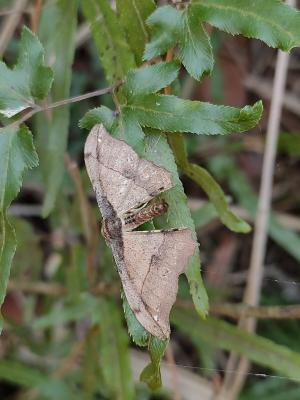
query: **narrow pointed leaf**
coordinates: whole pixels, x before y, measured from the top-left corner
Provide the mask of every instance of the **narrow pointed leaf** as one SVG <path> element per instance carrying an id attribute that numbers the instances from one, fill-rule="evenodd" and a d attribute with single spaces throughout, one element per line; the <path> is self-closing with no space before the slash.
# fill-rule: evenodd
<path id="1" fill-rule="evenodd" d="M 139 96 L 134 97 L 131 103 L 122 107 L 126 110 L 131 110 L 141 125 L 166 131 L 173 132 L 189 132 L 199 134 L 215 135 L 219 134 L 221 135 L 236 132 L 242 132 L 251 129 L 257 124 L 261 117 L 263 108 L 260 101 L 251 106 L 247 106 L 241 109 L 227 106 L 219 106 L 208 103 L 180 99 L 174 96 L 170 96 L 154 94 Z"/>
<path id="2" fill-rule="evenodd" d="M 118 19 L 116 14 L 112 9 L 108 0 L 85 0 L 82 4 L 83 11 L 87 20 L 91 25 L 92 34 L 104 69 L 106 78 L 111 85 L 125 76 L 129 69 L 135 67 L 135 63 L 134 56 L 126 40 Z"/>
<path id="3" fill-rule="evenodd" d="M 157 9 L 147 20 L 152 32 L 151 40 L 146 46 L 144 55 L 144 59 L 149 60 L 156 56 L 164 54 L 169 49 L 179 44 L 178 56 L 187 70 L 194 78 L 199 80 L 203 75 L 211 72 L 213 65 L 213 57 L 212 50 L 209 38 L 202 25 L 202 21 L 199 17 L 199 13 L 194 13 L 190 6 L 184 11 L 180 11 L 173 7 L 169 6 L 165 6 Z"/>
<path id="4" fill-rule="evenodd" d="M 162 385 L 160 369 L 160 364 L 162 357 L 169 342 L 168 340 L 162 341 L 153 336 L 151 336 L 149 343 L 149 349 L 151 362 L 145 367 L 140 376 L 140 380 L 148 384 L 149 387 L 153 390 L 159 389 Z"/>
<path id="5" fill-rule="evenodd" d="M 204 74 L 209 74 L 212 70 L 214 61 L 212 51 L 212 47 L 208 35 L 205 31 L 197 14 L 189 7 L 182 15 L 182 37 L 180 41 L 180 59 L 190 75 L 199 80 Z"/>
<path id="6" fill-rule="evenodd" d="M 169 85 L 177 78 L 180 66 L 178 63 L 173 61 L 174 62 L 163 62 L 141 68 L 132 70 L 130 70 L 126 77 L 124 84 L 124 91 L 127 98 L 129 99 L 134 96 L 142 94 L 148 94 L 157 92 L 162 89 Z"/>
<path id="7" fill-rule="evenodd" d="M 260 39 L 268 45 L 272 47 L 277 47 L 283 50 L 288 51 L 292 48 L 300 45 L 300 14 L 296 9 L 286 5 L 283 1 L 271 0 L 197 0 L 193 0 L 192 7 L 193 12 L 199 16 L 203 21 L 208 22 L 212 25 L 231 34 L 242 34 L 247 37 Z"/>
<path id="8" fill-rule="evenodd" d="M 122 290 L 121 295 L 123 301 L 123 305 L 124 313 L 128 328 L 128 331 L 133 341 L 139 346 L 146 346 L 149 342 L 150 336 L 151 336 L 148 331 L 146 331 L 136 318 L 134 314 L 129 305 L 125 295 L 123 291 Z"/>
<path id="9" fill-rule="evenodd" d="M 122 114 L 118 119 L 116 129 L 114 130 L 114 134 L 116 138 L 126 141 L 133 149 L 141 155 L 143 154 L 145 144 L 144 141 L 144 133 L 134 113 L 129 110 L 124 110 Z"/>
<path id="10" fill-rule="evenodd" d="M 135 56 L 136 61 L 137 65 L 141 64 L 144 49 L 145 45 L 149 40 L 148 26 L 146 24 L 146 20 L 151 13 L 155 10 L 155 4 L 154 0 L 117 0 L 116 2 L 117 10 L 119 14 L 121 23 L 123 28 L 126 33 L 130 47 Z"/>
<path id="11" fill-rule="evenodd" d="M 209 198 L 224 225 L 234 232 L 246 233 L 250 231 L 251 227 L 239 217 L 232 212 L 229 206 L 224 193 L 219 184 L 214 179 L 210 173 L 205 169 L 195 164 L 189 163 L 187 156 L 185 145 L 182 135 L 176 134 L 178 135 L 170 135 L 169 141 L 175 156 L 176 162 L 181 169 L 183 173 L 199 185 L 205 192 Z"/>
<path id="12" fill-rule="evenodd" d="M 144 55 L 144 60 L 149 60 L 155 57 L 163 54 L 170 48 L 176 45 L 180 37 L 181 31 L 181 12 L 176 10 L 176 8 L 169 6 L 163 6 L 154 11 L 147 20 L 147 24 L 149 25 L 152 35 L 151 36 L 151 41 L 146 45 Z"/>
<path id="13" fill-rule="evenodd" d="M 113 399 L 128 400 L 134 399 L 134 388 L 129 360 L 128 347 L 128 336 L 122 325 L 122 320 L 118 306 L 111 301 L 105 301 L 103 300 L 99 311 L 100 315 L 100 357 L 104 366 L 103 371 L 105 382 L 110 394 L 109 398 Z"/>
<path id="14" fill-rule="evenodd" d="M 192 231 L 193 238 L 197 240 L 195 228 L 189 208 L 187 206 L 187 200 L 177 169 L 173 154 L 167 141 L 165 136 L 149 130 L 148 134 L 146 135 L 145 158 L 153 162 L 157 165 L 164 167 L 172 173 L 172 180 L 175 186 L 163 194 L 162 196 L 169 205 L 168 213 L 157 221 L 154 226 L 158 229 L 162 229 L 178 227 L 189 227 Z M 190 292 L 192 296 L 196 310 L 203 317 L 207 316 L 208 306 L 208 298 L 201 276 L 201 266 L 199 249 L 197 249 L 192 257 L 190 257 L 185 273 L 190 287 Z"/>
<path id="15" fill-rule="evenodd" d="M 54 81 L 51 93 L 52 101 L 58 100 L 69 97 L 70 93 L 73 60 L 75 47 L 75 36 L 77 20 L 77 11 L 78 7 L 76 1 L 59 0 L 44 8 L 41 18 L 40 29 L 40 36 L 49 56 L 55 57 L 54 72 Z M 64 154 L 66 150 L 69 126 L 69 106 L 55 108 L 52 112 L 51 120 L 44 115 L 38 115 L 37 122 L 37 127 L 40 159 L 45 185 L 45 196 L 42 213 L 46 217 L 52 210 L 55 204 L 56 198 L 60 188 L 64 174 Z M 53 26 L 57 27 L 53 36 Z"/>
<path id="16" fill-rule="evenodd" d="M 107 107 L 106 106 L 102 106 L 90 110 L 80 119 L 79 124 L 78 124 L 80 128 L 84 128 L 90 130 L 94 127 L 93 126 L 99 123 L 103 123 L 103 124 L 108 131 L 111 130 L 113 123 L 115 119 L 115 115 L 113 111 Z"/>
<path id="17" fill-rule="evenodd" d="M 298 381 L 300 374 L 300 355 L 286 347 L 277 344 L 266 338 L 244 331 L 233 325 L 221 320 L 210 318 L 205 321 L 198 319 L 195 313 L 191 313 L 184 310 L 175 309 L 172 315 L 172 321 L 178 329 L 187 334 L 195 342 L 199 338 L 219 348 L 236 352 L 248 358 L 252 361 L 270 368 L 290 378 Z"/>

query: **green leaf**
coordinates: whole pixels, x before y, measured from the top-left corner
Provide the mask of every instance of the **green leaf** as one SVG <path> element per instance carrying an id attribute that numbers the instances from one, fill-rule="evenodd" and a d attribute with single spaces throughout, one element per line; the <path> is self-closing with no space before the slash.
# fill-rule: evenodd
<path id="1" fill-rule="evenodd" d="M 25 171 L 38 165 L 38 158 L 33 144 L 31 132 L 24 124 L 19 127 L 5 127 L 0 129 L 0 221 L 0 305 L 2 305 L 4 298 L 10 271 L 12 261 L 16 248 L 16 241 L 14 229 L 10 224 L 6 217 L 6 211 L 11 202 L 17 195 L 20 189 L 22 182 L 22 178 Z"/>
<path id="2" fill-rule="evenodd" d="M 128 328 L 128 331 L 133 341 L 139 346 L 146 346 L 149 342 L 150 336 L 151 336 L 143 327 L 136 318 L 128 303 L 127 299 L 123 291 L 122 290 L 121 295 L 123 301 L 123 305 L 124 313 L 126 320 Z"/>
<path id="3" fill-rule="evenodd" d="M 88 111 L 80 120 L 78 124 L 80 128 L 84 128 L 90 130 L 92 129 L 95 124 L 102 123 L 105 127 L 109 132 L 112 128 L 113 123 L 115 119 L 115 114 L 112 110 L 105 106 L 101 106 Z"/>
<path id="4" fill-rule="evenodd" d="M 145 367 L 140 376 L 140 380 L 148 384 L 148 385 L 152 390 L 156 390 L 162 386 L 160 368 L 160 364 L 162 357 L 169 342 L 169 340 L 162 341 L 153 336 L 151 336 L 149 343 L 149 350 L 150 354 L 151 362 Z"/>
<path id="5" fill-rule="evenodd" d="M 161 385 L 160 363 L 165 351 L 167 345 L 169 341 L 162 341 L 155 337 L 149 334 L 143 327 L 136 318 L 130 307 L 126 298 L 122 290 L 122 295 L 124 312 L 127 323 L 129 333 L 135 343 L 140 346 L 148 346 L 148 350 L 150 354 L 151 362 L 145 367 L 140 376 L 140 380 L 148 384 L 149 387 L 153 390 L 158 389 Z"/>
<path id="6" fill-rule="evenodd" d="M 252 361 L 270 368 L 292 379 L 299 380 L 300 372 L 300 354 L 285 347 L 277 344 L 268 339 L 246 332 L 231 324 L 220 320 L 209 318 L 205 321 L 200 320 L 195 313 L 189 312 L 185 310 L 174 309 L 171 318 L 172 321 L 178 329 L 188 335 L 195 342 L 199 338 L 213 345 L 218 348 L 236 352 L 248 358 Z"/>
<path id="7" fill-rule="evenodd" d="M 208 22 L 212 25 L 231 34 L 242 34 L 247 37 L 260 39 L 270 46 L 279 48 L 283 50 L 287 51 L 300 44 L 300 32 L 299 28 L 300 22 L 300 13 L 295 9 L 285 4 L 281 1 L 273 0 L 237 0 L 193 0 L 191 8 L 195 14 L 197 14 L 202 21 Z"/>
<path id="8" fill-rule="evenodd" d="M 206 193 L 217 211 L 220 218 L 224 225 L 234 232 L 243 233 L 247 233 L 251 231 L 249 224 L 236 215 L 231 211 L 227 201 L 224 193 L 220 186 L 214 179 L 210 173 L 205 169 L 195 164 L 188 164 L 188 166 L 183 168 L 183 172 L 189 177 L 197 183 Z"/>
<path id="9" fill-rule="evenodd" d="M 205 31 L 197 14 L 193 10 L 193 9 L 189 7 L 182 13 L 182 20 L 183 30 L 180 42 L 180 59 L 190 75 L 199 80 L 204 74 L 208 74 L 212 71 L 214 62 L 212 50 L 208 34 Z"/>
<path id="10" fill-rule="evenodd" d="M 0 306 L 2 305 L 5 297 L 7 285 L 8 283 L 13 257 L 15 253 L 17 244 L 15 232 L 12 226 L 5 216 L 1 210 L 0 215 Z M 3 325 L 1 314 L 0 317 L 0 334 L 3 328 L 2 323 Z"/>
<path id="11" fill-rule="evenodd" d="M 137 95 L 141 95 L 153 93 L 157 92 L 162 89 L 169 85 L 177 78 L 180 66 L 178 63 L 173 61 L 174 62 L 163 62 L 129 71 L 125 79 L 124 86 L 123 86 L 125 94 L 128 99 Z"/>
<path id="12" fill-rule="evenodd" d="M 20 43 L 20 49 L 18 61 L 14 68 L 10 69 L 2 62 L 0 62 L 0 113 L 9 118 L 30 107 L 34 106 L 35 100 L 42 99 L 47 96 L 51 86 L 53 78 L 52 69 L 44 65 L 44 50 L 38 39 L 28 28 L 23 27 Z"/>
<path id="13" fill-rule="evenodd" d="M 40 26 L 40 37 L 47 51 L 47 55 L 55 58 L 54 71 L 54 82 L 51 93 L 52 100 L 54 101 L 69 97 L 72 74 L 72 68 L 75 46 L 75 38 L 77 19 L 77 11 L 78 7 L 76 1 L 59 0 L 43 9 Z M 51 212 L 55 204 L 56 198 L 59 192 L 64 174 L 64 154 L 66 150 L 68 136 L 70 115 L 68 106 L 56 108 L 52 113 L 51 120 L 43 115 L 38 115 L 37 121 L 37 127 L 40 159 L 45 185 L 45 195 L 42 213 L 45 217 Z"/>
<path id="14" fill-rule="evenodd" d="M 38 166 L 38 157 L 33 144 L 32 135 L 30 131 L 24 124 L 19 127 L 8 127 L 0 128 L 0 168 L 1 172 L 0 177 L 0 210 L 5 211 L 20 190 L 23 174 L 25 170 Z"/>
<path id="15" fill-rule="evenodd" d="M 251 106 L 247 106 L 241 109 L 225 106 L 219 106 L 208 103 L 196 101 L 185 100 L 172 96 L 153 94 L 133 97 L 131 104 L 123 105 L 123 110 L 131 110 L 140 124 L 144 126 L 171 132 L 187 132 L 210 135 L 225 134 L 236 132 L 241 132 L 253 128 L 258 122 L 261 117 L 263 108 L 260 101 Z"/>
<path id="16" fill-rule="evenodd" d="M 153 162 L 157 165 L 165 168 L 172 173 L 173 188 L 162 194 L 162 196 L 169 205 L 168 213 L 155 222 L 156 229 L 164 229 L 178 227 L 189 227 L 192 231 L 193 238 L 197 241 L 197 237 L 193 220 L 192 220 L 189 208 L 187 206 L 187 199 L 181 182 L 178 173 L 173 154 L 166 139 L 166 136 L 153 131 L 149 131 L 146 137 L 145 144 L 145 158 Z M 199 250 L 197 249 L 192 257 L 190 257 L 185 273 L 188 280 L 192 297 L 197 311 L 202 317 L 206 316 L 208 308 L 208 300 L 201 276 L 201 267 Z"/>
<path id="17" fill-rule="evenodd" d="M 85 0 L 82 4 L 84 14 L 87 20 L 91 25 L 91 29 L 104 70 L 107 81 L 112 84 L 121 79 L 125 76 L 129 69 L 135 67 L 135 63 L 134 56 L 126 40 L 118 19 L 107 0 Z"/>
<path id="18" fill-rule="evenodd" d="M 112 301 L 107 301 L 101 300 L 100 317 L 100 357 L 103 367 L 104 380 L 109 391 L 109 398 L 113 399 L 130 400 L 134 398 L 134 389 L 128 351 L 128 337 L 122 325 L 122 319 L 117 305 Z"/>
<path id="19" fill-rule="evenodd" d="M 156 9 L 150 16 L 147 20 L 147 24 L 148 24 L 151 30 L 152 35 L 151 42 L 146 44 L 144 55 L 144 60 L 149 60 L 160 55 L 164 54 L 167 50 L 176 45 L 180 38 L 181 32 L 181 12 L 177 11 L 176 8 L 169 6 L 164 6 Z"/>
<path id="20" fill-rule="evenodd" d="M 164 54 L 169 49 L 179 44 L 179 51 L 178 56 L 189 73 L 196 79 L 200 79 L 203 75 L 211 72 L 213 65 L 213 55 L 209 37 L 202 26 L 200 17 L 188 7 L 185 11 L 179 11 L 175 8 L 170 6 L 165 6 L 159 8 L 149 17 L 147 21 L 153 33 L 151 41 L 146 46 L 144 55 L 144 59 L 149 60 L 157 56 Z"/>
<path id="21" fill-rule="evenodd" d="M 134 114 L 131 110 L 124 110 L 121 115 L 118 119 L 116 128 L 114 132 L 115 137 L 121 140 L 125 140 L 133 149 L 141 155 L 143 152 L 145 144 L 144 141 L 144 133 Z"/>
<path id="22" fill-rule="evenodd" d="M 121 23 L 125 32 L 126 32 L 129 44 L 133 53 L 134 53 L 137 65 L 141 64 L 144 49 L 145 45 L 149 40 L 148 28 L 145 22 L 147 18 L 155 9 L 155 2 L 152 0 L 117 0 L 116 2 L 117 10 L 119 14 Z"/>
<path id="23" fill-rule="evenodd" d="M 177 134 L 178 135 L 170 135 L 169 141 L 172 147 L 178 166 L 182 169 L 183 173 L 199 185 L 205 192 L 214 206 L 220 218 L 224 225 L 234 232 L 245 233 L 249 232 L 251 228 L 248 224 L 231 211 L 223 191 L 218 183 L 214 179 L 210 173 L 205 169 L 197 165 L 188 162 L 184 141 L 182 136 Z"/>

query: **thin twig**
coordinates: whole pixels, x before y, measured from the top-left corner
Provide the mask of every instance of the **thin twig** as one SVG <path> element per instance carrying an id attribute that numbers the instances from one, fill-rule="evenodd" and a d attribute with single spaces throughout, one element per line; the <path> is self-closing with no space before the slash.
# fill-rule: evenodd
<path id="1" fill-rule="evenodd" d="M 8 286 L 8 291 L 13 291 L 18 290 L 24 293 L 33 294 L 37 294 L 56 297 L 59 296 L 64 296 L 67 292 L 66 288 L 62 285 L 58 283 L 49 283 L 42 281 L 31 282 L 29 281 L 20 281 L 10 280 Z M 117 284 L 100 283 L 92 289 L 92 294 L 95 296 L 106 296 L 104 295 L 112 296 L 119 295 L 120 291 L 120 286 Z"/>
<path id="2" fill-rule="evenodd" d="M 7 17 L 2 26 L 2 28 L 0 34 L 0 57 L 1 59 L 13 35 L 25 8 L 28 0 L 15 0 L 14 4 L 11 10 L 11 12 Z"/>
<path id="3" fill-rule="evenodd" d="M 278 137 L 288 68 L 289 54 L 279 51 L 277 58 L 272 99 L 267 131 L 266 146 L 263 163 L 262 175 L 254 233 L 250 264 L 246 287 L 244 295 L 244 303 L 255 306 L 259 303 L 263 274 L 263 266 L 266 250 L 268 223 L 271 205 L 273 178 Z M 231 354 L 227 366 L 227 371 L 233 368 L 237 370 L 238 374 L 231 378 L 229 374 L 225 374 L 225 379 L 222 394 L 227 392 L 229 399 L 236 399 L 245 381 L 250 364 L 247 358 L 242 357 L 237 365 L 238 358 L 235 354 Z M 256 318 L 240 318 L 239 325 L 248 331 L 253 332 L 256 326 Z M 287 3 L 291 5 L 295 5 L 294 0 L 288 0 Z"/>
<path id="4" fill-rule="evenodd" d="M 251 306 L 244 304 L 224 304 L 211 304 L 210 311 L 212 314 L 237 319 L 245 317 L 252 317 L 262 319 L 300 319 L 300 305 L 278 306 Z"/>
<path id="5" fill-rule="evenodd" d="M 31 28 L 33 32 L 37 32 L 38 30 L 40 18 L 42 7 L 43 0 L 36 0 L 35 5 L 32 10 L 31 19 Z"/>
<path id="6" fill-rule="evenodd" d="M 14 128 L 18 126 L 26 121 L 39 112 L 43 112 L 51 109 L 67 105 L 85 100 L 94 97 L 114 92 L 113 91 L 116 87 L 120 86 L 121 82 L 120 81 L 113 85 L 106 88 L 100 89 L 80 95 L 65 99 L 61 100 L 42 106 L 37 105 L 27 113 L 23 115 L 20 119 L 4 127 L 0 128 L 0 134 L 2 129 Z"/>

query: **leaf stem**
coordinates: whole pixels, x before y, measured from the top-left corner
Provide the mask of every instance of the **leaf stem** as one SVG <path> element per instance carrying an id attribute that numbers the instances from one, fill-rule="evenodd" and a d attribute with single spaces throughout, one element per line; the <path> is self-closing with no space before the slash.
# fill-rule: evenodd
<path id="1" fill-rule="evenodd" d="M 43 112 L 48 110 L 78 102 L 94 97 L 102 95 L 109 93 L 113 93 L 115 89 L 121 85 L 123 81 L 118 81 L 116 84 L 102 89 L 100 89 L 80 95 L 65 99 L 60 100 L 49 104 L 44 106 L 37 105 L 32 109 L 21 117 L 21 118 L 6 126 L 0 128 L 0 133 L 3 128 L 13 128 L 18 126 L 26 121 L 39 112 Z"/>

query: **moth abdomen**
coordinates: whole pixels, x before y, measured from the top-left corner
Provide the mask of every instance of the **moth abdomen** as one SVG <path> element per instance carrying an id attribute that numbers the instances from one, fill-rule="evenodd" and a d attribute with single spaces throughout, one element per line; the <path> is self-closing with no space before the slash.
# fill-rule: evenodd
<path id="1" fill-rule="evenodd" d="M 124 219 L 125 225 L 128 225 L 133 224 L 137 226 L 142 224 L 153 219 L 154 218 L 163 215 L 168 209 L 168 205 L 163 199 L 162 201 L 155 203 L 154 203 L 147 207 L 138 211 L 137 213 L 130 215 Z"/>

